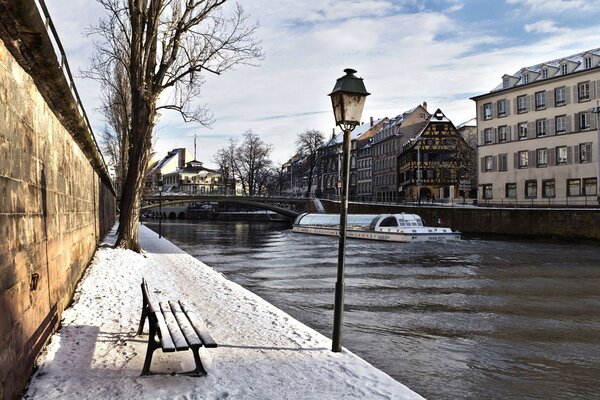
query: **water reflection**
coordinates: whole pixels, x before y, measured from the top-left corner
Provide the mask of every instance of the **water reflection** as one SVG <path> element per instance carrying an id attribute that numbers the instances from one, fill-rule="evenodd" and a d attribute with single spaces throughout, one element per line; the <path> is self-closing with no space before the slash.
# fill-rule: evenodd
<path id="1" fill-rule="evenodd" d="M 547 242 L 485 241 L 472 239 L 443 245 L 426 243 L 402 244 L 348 240 L 344 345 L 371 363 L 430 399 L 598 399 L 600 377 L 600 246 Z M 163 224 L 163 234 L 188 252 L 311 327 L 330 337 L 337 252 L 337 238 L 295 234 L 277 225 L 236 223 Z"/>

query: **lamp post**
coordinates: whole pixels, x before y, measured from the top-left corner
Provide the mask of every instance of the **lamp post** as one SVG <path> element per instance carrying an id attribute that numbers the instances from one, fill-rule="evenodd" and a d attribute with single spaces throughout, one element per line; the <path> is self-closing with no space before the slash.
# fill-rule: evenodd
<path id="1" fill-rule="evenodd" d="M 596 114 L 596 122 L 598 141 L 596 146 L 598 155 L 598 168 L 596 186 L 598 203 L 600 203 L 600 101 L 597 101 L 596 107 L 591 108 L 589 111 Z"/>
<path id="2" fill-rule="evenodd" d="M 159 196 L 159 230 L 158 235 L 159 233 L 159 238 L 161 238 L 162 232 L 162 197 L 163 185 L 163 181 L 161 178 L 158 182 Z"/>
<path id="3" fill-rule="evenodd" d="M 330 94 L 336 124 L 343 130 L 343 143 L 342 148 L 343 156 L 341 173 L 342 188 L 340 203 L 339 243 L 338 254 L 337 278 L 335 288 L 332 352 L 341 352 L 342 346 L 342 333 L 344 298 L 344 275 L 345 253 L 346 230 L 348 199 L 351 135 L 354 128 L 359 125 L 366 98 L 371 93 L 367 92 L 362 79 L 355 76 L 356 71 L 348 68 L 343 71 L 347 74 L 337 80 L 333 90 Z"/>

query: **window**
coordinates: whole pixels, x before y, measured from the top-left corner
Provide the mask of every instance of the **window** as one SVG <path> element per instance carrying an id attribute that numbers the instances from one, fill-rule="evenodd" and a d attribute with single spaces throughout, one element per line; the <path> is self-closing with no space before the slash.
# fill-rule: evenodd
<path id="1" fill-rule="evenodd" d="M 485 171 L 492 171 L 493 169 L 493 157 L 491 156 L 485 156 L 484 159 L 485 167 Z"/>
<path id="2" fill-rule="evenodd" d="M 507 115 L 507 103 L 506 99 L 502 99 L 497 102 L 498 114 L 499 117 L 503 117 Z"/>
<path id="3" fill-rule="evenodd" d="M 517 97 L 517 107 L 518 113 L 523 113 L 527 112 L 527 99 L 526 95 L 522 95 Z"/>
<path id="4" fill-rule="evenodd" d="M 527 168 L 528 166 L 528 151 L 519 151 L 518 154 L 518 167 L 521 168 Z"/>
<path id="5" fill-rule="evenodd" d="M 581 144 L 579 147 L 579 161 L 580 163 L 584 163 L 591 162 L 591 144 L 587 143 L 589 144 Z"/>
<path id="6" fill-rule="evenodd" d="M 484 136 L 485 144 L 488 144 L 493 143 L 493 133 L 492 128 L 488 128 L 484 129 Z"/>
<path id="7" fill-rule="evenodd" d="M 593 177 L 595 178 L 584 178 L 583 181 L 583 194 L 586 196 L 593 196 L 597 194 L 597 178 Z"/>
<path id="8" fill-rule="evenodd" d="M 590 128 L 590 114 L 586 112 L 584 112 L 579 114 L 579 130 L 585 130 Z"/>
<path id="9" fill-rule="evenodd" d="M 555 196 L 555 183 L 554 179 L 550 179 L 548 180 L 543 180 L 542 183 L 542 197 L 545 198 L 554 198 Z"/>
<path id="10" fill-rule="evenodd" d="M 519 138 L 520 140 L 525 139 L 527 139 L 527 124 L 526 122 L 524 123 L 519 123 L 518 127 L 519 131 Z"/>
<path id="11" fill-rule="evenodd" d="M 585 69 L 589 69 L 592 68 L 592 57 L 586 57 L 584 60 L 584 65 Z"/>
<path id="12" fill-rule="evenodd" d="M 483 187 L 483 198 L 486 199 L 492 199 L 493 197 L 492 184 L 484 184 Z"/>
<path id="13" fill-rule="evenodd" d="M 565 63 L 560 66 L 561 74 L 564 75 L 568 73 L 568 65 Z"/>
<path id="14" fill-rule="evenodd" d="M 541 72 L 542 72 L 542 78 L 545 79 L 548 77 L 548 72 L 547 68 L 543 68 Z"/>
<path id="15" fill-rule="evenodd" d="M 590 85 L 588 80 L 587 82 L 583 82 L 578 84 L 578 98 L 579 102 L 585 101 L 589 100 L 589 93 Z"/>
<path id="16" fill-rule="evenodd" d="M 543 167 L 547 166 L 547 149 L 543 148 L 545 149 L 537 149 L 536 152 L 536 159 L 537 167 Z"/>
<path id="17" fill-rule="evenodd" d="M 503 126 L 499 126 L 498 129 L 498 141 L 501 142 L 506 142 L 508 138 L 507 135 L 507 126 L 505 125 Z"/>
<path id="18" fill-rule="evenodd" d="M 556 147 L 556 163 L 559 164 L 566 164 L 567 162 L 567 147 L 565 146 L 559 146 L 561 147 Z"/>
<path id="19" fill-rule="evenodd" d="M 525 84 L 529 83 L 529 76 L 527 73 L 522 75 L 523 79 L 523 83 Z"/>
<path id="20" fill-rule="evenodd" d="M 580 196 L 581 194 L 581 183 L 580 179 L 568 179 L 567 182 L 567 195 L 570 196 Z"/>
<path id="21" fill-rule="evenodd" d="M 509 78 L 503 78 L 503 88 L 508 88 L 510 83 Z"/>
<path id="22" fill-rule="evenodd" d="M 555 130 L 556 134 L 561 134 L 566 132 L 566 118 L 565 114 L 560 116 L 556 116 L 555 119 Z"/>
<path id="23" fill-rule="evenodd" d="M 535 95 L 535 102 L 536 109 L 544 109 L 546 106 L 546 95 L 545 91 L 540 91 L 542 92 L 536 92 Z"/>
<path id="24" fill-rule="evenodd" d="M 483 105 L 483 119 L 486 120 L 492 119 L 492 105 L 491 103 L 487 103 Z"/>
<path id="25" fill-rule="evenodd" d="M 546 136 L 546 120 L 544 119 L 540 120 L 537 120 L 536 123 L 536 136 L 538 137 L 542 137 Z"/>
<path id="26" fill-rule="evenodd" d="M 506 183 L 505 192 L 507 198 L 516 198 L 517 196 L 517 187 L 516 183 Z"/>
<path id="27" fill-rule="evenodd" d="M 505 153 L 503 154 L 499 154 L 498 157 L 499 171 L 507 171 L 507 154 Z"/>
<path id="28" fill-rule="evenodd" d="M 525 197 L 528 198 L 537 198 L 537 180 L 529 180 L 525 181 Z"/>
<path id="29" fill-rule="evenodd" d="M 554 91 L 555 102 L 555 106 L 562 106 L 566 104 L 565 88 L 564 86 L 562 87 L 556 88 Z"/>

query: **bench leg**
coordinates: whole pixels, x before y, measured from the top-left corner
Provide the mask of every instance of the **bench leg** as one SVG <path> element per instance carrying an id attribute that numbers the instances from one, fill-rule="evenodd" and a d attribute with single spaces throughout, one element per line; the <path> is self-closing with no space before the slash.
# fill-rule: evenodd
<path id="1" fill-rule="evenodd" d="M 143 333 L 143 329 L 146 317 L 147 317 L 147 308 L 145 304 L 144 304 L 142 309 L 142 313 L 138 329 L 137 334 L 137 335 L 141 335 Z"/>
<path id="2" fill-rule="evenodd" d="M 199 355 L 199 347 L 192 347 L 191 349 L 193 354 L 196 368 L 192 371 L 181 373 L 179 374 L 181 375 L 196 376 L 204 376 L 208 374 L 204 368 Z"/>
<path id="3" fill-rule="evenodd" d="M 152 323 L 149 323 L 150 331 L 148 341 L 147 351 L 144 364 L 143 369 L 141 374 L 142 376 L 151 374 L 150 367 L 153 355 L 153 353 L 160 345 L 156 343 L 155 336 L 156 333 Z"/>

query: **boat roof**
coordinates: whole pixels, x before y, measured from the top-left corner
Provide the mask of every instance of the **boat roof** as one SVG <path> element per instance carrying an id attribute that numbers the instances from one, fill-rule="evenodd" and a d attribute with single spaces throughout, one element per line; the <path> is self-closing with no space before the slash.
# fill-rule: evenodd
<path id="1" fill-rule="evenodd" d="M 409 222 L 421 222 L 421 217 L 416 214 L 399 213 L 401 214 L 348 214 L 347 219 L 347 225 L 352 226 L 375 226 L 380 221 L 389 217 L 393 217 L 400 221 Z M 340 214 L 330 214 L 304 213 L 297 217 L 294 223 L 296 225 L 308 225 L 331 226 L 339 225 L 340 218 Z"/>

